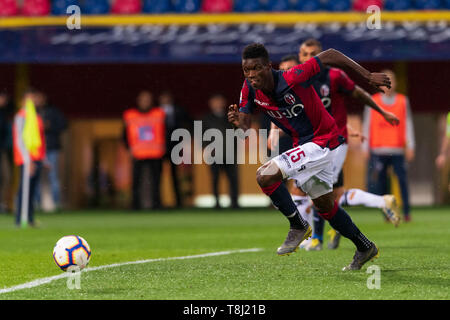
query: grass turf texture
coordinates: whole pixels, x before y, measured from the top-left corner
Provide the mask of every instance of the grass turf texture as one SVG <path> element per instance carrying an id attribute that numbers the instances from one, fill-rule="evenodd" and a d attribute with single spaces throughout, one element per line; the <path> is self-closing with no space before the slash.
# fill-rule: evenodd
<path id="1" fill-rule="evenodd" d="M 273 210 L 217 211 L 196 210 L 143 213 L 90 211 L 38 216 L 42 223 L 41 229 L 18 229 L 13 226 L 11 216 L 0 215 L 0 288 L 9 287 L 36 279 L 61 274 L 51 256 L 53 247 L 57 240 L 64 235 L 77 234 L 85 238 L 91 246 L 92 256 L 89 267 L 143 259 L 182 256 L 237 249 L 262 248 L 261 252 L 241 253 L 188 260 L 161 261 L 82 273 L 80 290 L 68 290 L 64 278 L 38 287 L 0 294 L 1 299 L 212 299 L 450 299 L 450 287 L 450 212 L 449 208 L 416 208 L 413 212 L 413 223 L 401 224 L 398 229 L 384 222 L 378 210 L 351 208 L 349 212 L 360 229 L 380 247 L 380 258 L 365 265 L 361 271 L 343 273 L 341 269 L 350 262 L 354 253 L 354 245 L 344 238 L 338 250 L 325 249 L 320 252 L 306 252 L 301 250 L 290 256 L 278 257 L 275 250 L 285 238 L 288 226 L 281 214 Z M 367 266 L 377 264 L 381 269 L 381 290 L 369 290 L 366 285 L 369 274 L 365 272 Z"/>

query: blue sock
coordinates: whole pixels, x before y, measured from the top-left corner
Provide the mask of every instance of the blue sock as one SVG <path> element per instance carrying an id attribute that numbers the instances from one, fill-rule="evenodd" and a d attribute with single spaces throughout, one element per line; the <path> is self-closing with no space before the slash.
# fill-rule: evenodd
<path id="1" fill-rule="evenodd" d="M 318 214 L 317 210 L 313 207 L 312 209 L 313 211 L 313 220 L 314 230 L 312 238 L 314 239 L 318 239 L 322 244 L 323 240 L 324 224 L 324 219 Z"/>
<path id="2" fill-rule="evenodd" d="M 279 182 L 265 188 L 262 188 L 263 192 L 269 196 L 272 201 L 273 205 L 286 216 L 290 223 L 291 228 L 298 229 L 305 229 L 309 226 L 307 222 L 302 218 L 291 196 L 284 183 Z"/>

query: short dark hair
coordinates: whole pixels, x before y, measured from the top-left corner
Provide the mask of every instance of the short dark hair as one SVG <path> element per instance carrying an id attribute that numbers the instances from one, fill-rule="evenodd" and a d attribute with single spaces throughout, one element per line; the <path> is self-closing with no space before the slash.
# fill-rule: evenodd
<path id="1" fill-rule="evenodd" d="M 264 45 L 260 43 L 254 43 L 247 45 L 244 49 L 242 55 L 242 59 L 247 59 L 262 58 L 265 63 L 269 63 L 270 61 L 268 52 Z"/>
<path id="2" fill-rule="evenodd" d="M 291 54 L 292 55 L 287 55 L 283 56 L 280 62 L 281 63 L 289 61 L 294 61 L 297 63 L 295 64 L 300 64 L 300 62 L 297 55 Z"/>
<path id="3" fill-rule="evenodd" d="M 304 45 L 308 47 L 315 46 L 317 46 L 321 52 L 322 50 L 322 46 L 321 42 L 316 39 L 312 38 L 305 40 L 301 45 L 301 46 Z"/>

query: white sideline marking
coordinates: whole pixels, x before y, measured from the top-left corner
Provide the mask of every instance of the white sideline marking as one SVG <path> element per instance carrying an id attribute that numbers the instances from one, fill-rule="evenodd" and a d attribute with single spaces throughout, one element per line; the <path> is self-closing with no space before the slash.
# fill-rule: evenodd
<path id="1" fill-rule="evenodd" d="M 264 250 L 260 248 L 252 248 L 250 249 L 245 249 L 224 251 L 201 254 L 195 255 L 175 257 L 159 258 L 142 260 L 127 262 L 110 264 L 96 267 L 88 267 L 81 272 L 86 272 L 118 267 L 126 265 L 141 264 L 161 261 L 176 260 L 192 259 L 208 257 L 214 256 L 227 255 L 237 253 L 258 252 Z M 37 279 L 30 282 L 25 283 L 8 288 L 0 289 L 0 294 L 13 292 L 24 289 L 28 289 L 46 284 L 60 279 L 65 278 L 70 274 L 67 273 L 62 273 L 62 274 L 45 278 Z"/>

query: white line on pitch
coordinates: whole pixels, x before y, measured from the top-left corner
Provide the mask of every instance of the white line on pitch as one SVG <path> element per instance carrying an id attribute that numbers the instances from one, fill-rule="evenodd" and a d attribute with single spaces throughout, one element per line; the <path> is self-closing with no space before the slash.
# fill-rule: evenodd
<path id="1" fill-rule="evenodd" d="M 233 254 L 233 253 L 237 253 L 258 252 L 263 250 L 260 248 L 253 248 L 249 249 L 244 249 L 224 251 L 201 254 L 195 255 L 174 257 L 160 258 L 142 260 L 112 264 L 95 267 L 88 267 L 81 272 L 86 272 L 117 267 L 128 265 L 149 263 L 153 262 L 175 260 L 193 259 L 200 258 Z M 69 273 L 62 273 L 62 274 L 50 277 L 38 279 L 25 283 L 8 288 L 0 289 L 0 294 L 4 293 L 8 293 L 24 289 L 27 289 L 39 286 L 67 277 Z"/>

